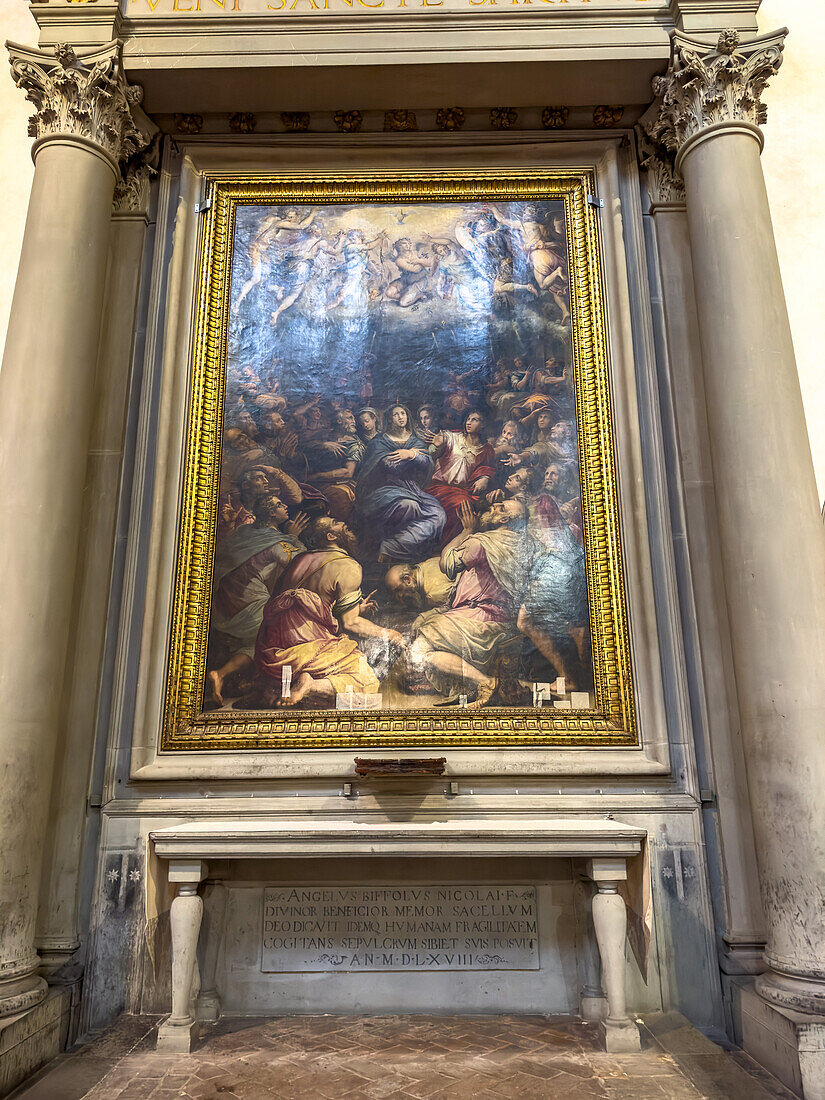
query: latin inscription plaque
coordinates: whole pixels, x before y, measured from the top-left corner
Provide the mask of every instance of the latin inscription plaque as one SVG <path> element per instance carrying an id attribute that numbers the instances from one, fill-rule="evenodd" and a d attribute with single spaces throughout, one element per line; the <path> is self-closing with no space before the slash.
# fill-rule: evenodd
<path id="1" fill-rule="evenodd" d="M 268 972 L 480 970 L 534 970 L 539 968 L 537 901 L 535 886 L 407 886 L 321 888 L 311 887 L 266 888 L 264 892 L 262 970 Z"/>

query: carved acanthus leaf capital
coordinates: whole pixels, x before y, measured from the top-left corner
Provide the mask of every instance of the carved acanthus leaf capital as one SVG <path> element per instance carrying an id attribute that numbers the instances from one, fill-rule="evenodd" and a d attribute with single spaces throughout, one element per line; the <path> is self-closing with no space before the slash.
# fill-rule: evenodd
<path id="1" fill-rule="evenodd" d="M 646 173 L 648 190 L 652 204 L 663 206 L 667 205 L 684 204 L 685 200 L 684 183 L 675 166 L 674 154 L 662 146 L 655 145 L 648 135 L 643 125 L 636 126 L 639 165 Z"/>
<path id="2" fill-rule="evenodd" d="M 745 123 L 758 127 L 767 120 L 767 108 L 761 99 L 766 87 L 781 65 L 786 29 L 742 43 L 738 31 L 728 30 L 722 32 L 715 47 L 677 31 L 671 33 L 671 59 L 666 75 L 654 78 L 652 86 L 656 101 L 643 120 L 645 131 L 653 142 L 677 156 L 688 141 L 710 127 L 724 123 Z"/>
<path id="3" fill-rule="evenodd" d="M 113 202 L 113 211 L 120 215 L 143 214 L 148 211 L 151 185 L 152 178 L 157 175 L 157 170 L 149 164 L 139 162 L 124 167 L 119 183 L 115 187 Z"/>
<path id="4" fill-rule="evenodd" d="M 133 160 L 150 143 L 152 125 L 140 109 L 142 89 L 126 82 L 123 72 L 120 42 L 114 41 L 105 46 L 78 56 L 70 46 L 57 44 L 52 53 L 9 43 L 12 78 L 37 109 L 29 122 L 29 135 L 38 139 L 61 135 L 81 137 L 99 146 L 119 166 Z"/>

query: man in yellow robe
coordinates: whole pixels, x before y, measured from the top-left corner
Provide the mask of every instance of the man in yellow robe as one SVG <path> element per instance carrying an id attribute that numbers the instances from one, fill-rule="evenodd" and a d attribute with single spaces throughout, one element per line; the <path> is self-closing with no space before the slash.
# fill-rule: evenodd
<path id="1" fill-rule="evenodd" d="M 365 616 L 373 607 L 371 596 L 364 600 L 361 591 L 362 567 L 351 555 L 356 540 L 345 523 L 324 516 L 316 520 L 305 539 L 312 549 L 294 559 L 282 576 L 266 607 L 257 639 L 255 657 L 256 668 L 269 685 L 269 702 L 291 707 L 302 701 L 320 706 L 335 706 L 336 695 L 346 693 L 349 688 L 358 693 L 376 693 L 381 685 L 356 641 L 355 637 L 381 637 L 387 647 L 405 644 L 398 631 L 382 629 Z M 291 684 L 288 696 L 281 691 L 284 667 L 291 668 Z"/>

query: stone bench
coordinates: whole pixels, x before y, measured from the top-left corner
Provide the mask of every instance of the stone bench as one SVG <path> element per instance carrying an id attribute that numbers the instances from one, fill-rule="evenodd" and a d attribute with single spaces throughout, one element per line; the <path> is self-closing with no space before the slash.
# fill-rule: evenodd
<path id="1" fill-rule="evenodd" d="M 197 888 L 206 876 L 208 860 L 328 857 L 407 856 L 486 858 L 524 856 L 586 859 L 586 874 L 595 884 L 592 913 L 607 1004 L 607 1015 L 600 1022 L 608 1052 L 630 1052 L 640 1049 L 639 1032 L 627 1013 L 625 989 L 625 944 L 628 913 L 617 886 L 627 878 L 627 860 L 641 855 L 646 838 L 646 830 L 607 819 L 502 817 L 488 819 L 456 818 L 450 821 L 364 822 L 326 818 L 298 819 L 278 818 L 233 820 L 214 817 L 153 831 L 149 834 L 155 856 L 168 862 L 168 879 L 178 887 L 170 912 L 172 951 L 172 1013 L 159 1027 L 158 1051 L 187 1053 L 198 1030 L 192 1004 L 203 903 Z"/>

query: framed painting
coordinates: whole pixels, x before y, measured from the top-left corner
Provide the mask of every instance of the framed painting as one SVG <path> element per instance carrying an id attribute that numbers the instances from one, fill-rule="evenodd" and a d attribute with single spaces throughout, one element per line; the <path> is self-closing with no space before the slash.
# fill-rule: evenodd
<path id="1" fill-rule="evenodd" d="M 162 750 L 421 746 L 634 745 L 637 739 L 613 451 L 597 218 L 587 199 L 594 182 L 586 170 L 384 177 L 215 179 L 204 223 Z"/>

